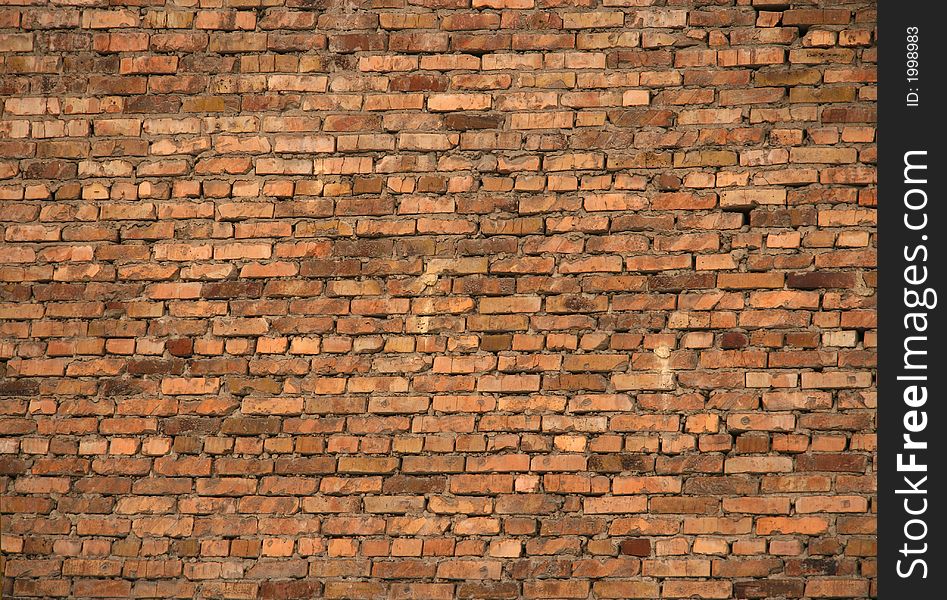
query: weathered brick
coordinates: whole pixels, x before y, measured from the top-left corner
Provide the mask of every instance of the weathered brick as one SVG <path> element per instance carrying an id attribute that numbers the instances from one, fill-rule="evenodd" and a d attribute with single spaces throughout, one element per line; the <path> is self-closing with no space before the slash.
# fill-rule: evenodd
<path id="1" fill-rule="evenodd" d="M 3 539 L 9 591 L 16 597 L 481 598 L 866 597 L 874 590 L 873 437 L 875 433 L 876 55 L 873 7 L 773 0 L 717 2 L 474 0 L 470 2 L 374 3 L 349 12 L 328 2 L 297 1 L 110 8 L 65 2 L 0 10 L 6 84 L 0 123 L 0 194 L 7 202 L 0 259 L 3 279 L 0 473 L 14 476 L 3 500 L 15 531 Z"/>

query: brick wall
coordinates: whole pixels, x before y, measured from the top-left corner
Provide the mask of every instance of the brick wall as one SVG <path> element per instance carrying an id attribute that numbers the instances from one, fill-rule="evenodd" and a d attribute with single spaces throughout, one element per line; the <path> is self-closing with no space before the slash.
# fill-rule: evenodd
<path id="1" fill-rule="evenodd" d="M 3 0 L 0 29 L 0 280 L 0 484 L 6 597 L 303 598 L 859 598 L 873 595 L 875 539 L 875 1 L 759 0 Z"/>

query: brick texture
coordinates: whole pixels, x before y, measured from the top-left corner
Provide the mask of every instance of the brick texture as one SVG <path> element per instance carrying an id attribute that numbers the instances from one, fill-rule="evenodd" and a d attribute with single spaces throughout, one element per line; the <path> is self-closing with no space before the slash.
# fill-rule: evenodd
<path id="1" fill-rule="evenodd" d="M 875 1 L 833 0 L 4 0 L 0 13 L 0 320 L 0 478 L 5 597 L 266 598 L 861 598 L 873 595 L 875 571 Z"/>

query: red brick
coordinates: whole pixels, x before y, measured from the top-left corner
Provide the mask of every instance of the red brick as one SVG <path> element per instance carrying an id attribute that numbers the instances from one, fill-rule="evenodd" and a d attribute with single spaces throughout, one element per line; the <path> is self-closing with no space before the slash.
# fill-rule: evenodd
<path id="1" fill-rule="evenodd" d="M 382 2 L 346 12 L 332 2 L 199 3 L 187 10 L 67 6 L 70 2 L 0 10 L 7 77 L 0 126 L 0 194 L 6 202 L 1 255 L 4 380 L 0 385 L 4 433 L 0 473 L 14 476 L 5 502 L 14 531 L 3 538 L 10 594 L 35 597 L 450 598 L 865 597 L 876 587 L 872 460 L 876 422 L 876 55 L 873 7 L 754 0 L 709 7 L 686 2 L 485 0 L 423 3 Z"/>

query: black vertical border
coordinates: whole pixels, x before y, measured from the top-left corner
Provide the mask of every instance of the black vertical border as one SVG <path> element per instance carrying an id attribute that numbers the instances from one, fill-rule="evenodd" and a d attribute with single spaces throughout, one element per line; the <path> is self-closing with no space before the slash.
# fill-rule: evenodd
<path id="1" fill-rule="evenodd" d="M 942 28 L 943 1 L 878 0 L 878 122 L 878 397 L 877 412 L 878 450 L 876 468 L 878 475 L 878 598 L 947 598 L 947 589 L 938 576 L 947 567 L 942 528 L 947 470 L 947 420 L 940 378 L 945 368 L 944 325 L 939 304 L 933 308 L 909 308 L 905 293 L 911 289 L 921 294 L 928 287 L 938 292 L 938 303 L 947 302 L 944 283 L 947 278 L 947 240 L 943 204 L 947 200 L 938 189 L 946 176 L 943 150 L 947 103 L 941 93 L 947 73 L 947 39 Z M 910 349 L 927 351 L 927 355 L 913 355 L 911 363 L 926 364 L 926 369 L 905 369 L 905 341 L 908 336 L 926 336 L 926 341 L 909 341 Z M 910 434 L 915 441 L 927 442 L 927 449 L 906 450 L 904 437 L 909 431 L 908 426 L 919 427 L 920 412 L 926 413 L 926 428 Z M 927 386 L 927 400 L 921 405 L 906 403 L 905 389 L 912 385 Z M 928 328 L 923 334 L 905 325 L 908 313 L 926 312 Z M 909 81 L 910 35 L 917 35 L 917 81 Z M 927 267 L 927 280 L 913 285 L 906 280 L 910 266 Z M 912 453 L 917 464 L 927 465 L 924 472 L 899 471 L 898 464 L 910 462 Z M 927 152 L 910 156 L 911 164 L 927 164 L 927 171 L 915 169 L 905 174 L 905 159 L 908 152 Z M 925 208 L 912 210 L 905 205 L 905 198 L 917 206 L 924 196 L 911 189 L 921 189 L 928 196 Z M 906 225 L 906 218 L 915 224 L 922 222 L 926 213 L 927 227 L 914 231 Z M 904 178 L 925 179 L 925 183 L 906 183 Z M 906 477 L 924 493 L 913 493 Z M 927 379 L 908 380 L 903 377 L 920 375 Z M 924 271 L 910 271 L 913 278 Z"/>

